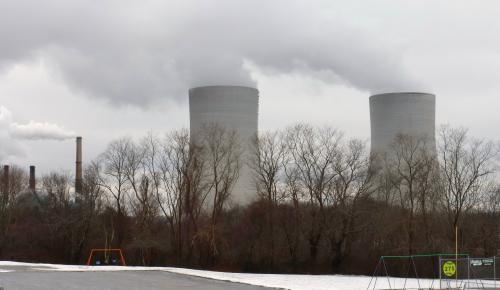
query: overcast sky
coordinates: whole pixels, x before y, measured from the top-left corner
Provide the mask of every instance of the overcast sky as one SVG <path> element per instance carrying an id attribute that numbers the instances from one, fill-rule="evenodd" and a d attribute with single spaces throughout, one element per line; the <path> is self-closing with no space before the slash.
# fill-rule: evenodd
<path id="1" fill-rule="evenodd" d="M 189 126 L 187 89 L 192 86 L 221 84 L 255 86 L 260 90 L 259 125 L 261 130 L 278 129 L 297 122 L 334 126 L 353 136 L 369 140 L 369 118 L 368 97 L 374 93 L 397 91 L 421 91 L 435 93 L 437 97 L 437 122 L 468 127 L 473 136 L 498 140 L 500 133 L 500 1 L 404 1 L 400 0 L 388 1 L 198 0 L 167 1 L 87 0 L 0 0 L 0 163 L 34 164 L 43 172 L 53 169 L 73 170 L 75 135 L 84 137 L 84 162 L 96 158 L 110 140 L 124 135 L 141 136 L 151 130 L 158 133 Z"/>

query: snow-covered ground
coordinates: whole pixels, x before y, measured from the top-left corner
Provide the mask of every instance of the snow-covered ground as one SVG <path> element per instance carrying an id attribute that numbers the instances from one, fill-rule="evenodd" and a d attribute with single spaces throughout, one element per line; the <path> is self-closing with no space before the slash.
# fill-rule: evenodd
<path id="1" fill-rule="evenodd" d="M 376 286 L 369 276 L 327 275 L 300 275 L 266 274 L 230 273 L 224 272 L 208 271 L 168 267 L 143 267 L 121 266 L 90 266 L 68 265 L 28 263 L 24 263 L 5 261 L 0 261 L 0 272 L 7 272 L 16 271 L 16 268 L 29 268 L 30 270 L 45 271 L 123 271 L 163 271 L 207 278 L 248 284 L 260 286 L 286 289 L 293 290 L 355 290 L 366 289 L 371 281 L 371 285 L 370 289 L 387 289 L 402 288 L 406 284 L 406 288 L 439 288 L 439 280 L 411 279 L 406 280 L 398 278 L 377 277 Z"/>
<path id="2" fill-rule="evenodd" d="M 409 279 L 381 277 L 374 278 L 366 276 L 342 275 L 296 275 L 274 274 L 261 274 L 233 273 L 209 271 L 196 270 L 180 268 L 168 268 L 167 271 L 177 273 L 208 278 L 249 284 L 270 287 L 280 288 L 292 290 L 351 290 L 374 289 L 440 289 L 440 280 L 422 279 Z M 453 280 L 451 287 L 455 285 Z M 462 280 L 457 282 L 461 284 Z"/>
<path id="3" fill-rule="evenodd" d="M 64 271 L 75 272 L 98 271 L 167 271 L 168 267 L 146 267 L 124 266 L 94 266 L 72 265 L 53 264 L 37 263 L 11 262 L 13 261 L 0 261 L 0 272 L 2 267 L 28 267 L 32 270 L 49 271 Z"/>

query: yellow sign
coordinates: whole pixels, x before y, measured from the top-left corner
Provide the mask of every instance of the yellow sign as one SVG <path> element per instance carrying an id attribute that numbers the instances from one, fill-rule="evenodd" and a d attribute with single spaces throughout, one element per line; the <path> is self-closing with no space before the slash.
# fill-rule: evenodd
<path id="1" fill-rule="evenodd" d="M 456 266 L 455 262 L 451 261 L 448 261 L 444 263 L 442 269 L 443 267 L 443 272 L 446 276 L 450 277 L 455 275 L 456 273 Z"/>

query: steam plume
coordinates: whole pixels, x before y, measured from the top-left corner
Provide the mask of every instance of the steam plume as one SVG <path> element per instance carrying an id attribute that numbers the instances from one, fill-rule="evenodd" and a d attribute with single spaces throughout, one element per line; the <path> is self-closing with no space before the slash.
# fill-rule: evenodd
<path id="1" fill-rule="evenodd" d="M 25 124 L 12 123 L 10 126 L 11 135 L 15 138 L 19 139 L 38 140 L 63 140 L 72 138 L 75 136 L 75 132 L 68 131 L 62 127 L 56 124 L 45 122 L 40 122 L 30 121 L 29 123 Z"/>
<path id="2" fill-rule="evenodd" d="M 31 121 L 26 124 L 21 124 L 14 122 L 12 114 L 7 108 L 0 106 L 0 161 L 6 158 L 14 156 L 23 156 L 25 153 L 25 147 L 19 140 L 62 140 L 72 138 L 75 134 L 56 124 L 45 122 L 39 122 Z"/>
<path id="3" fill-rule="evenodd" d="M 116 104 L 148 105 L 159 99 L 187 97 L 187 88 L 191 86 L 217 84 L 256 85 L 250 76 L 247 63 L 276 73 L 303 72 L 326 76 L 325 81 L 339 81 L 362 90 L 374 92 L 389 90 L 412 90 L 421 85 L 409 76 L 404 68 L 401 49 L 377 35 L 366 33 L 353 19 L 342 17 L 338 10 L 340 4 L 335 1 L 294 1 L 284 0 L 270 1 L 262 0 L 244 1 L 224 0 L 210 1 L 196 0 L 174 1 L 129 1 L 107 0 L 91 2 L 84 0 L 67 1 L 47 0 L 42 6 L 38 0 L 0 1 L 0 33 L 3 39 L 0 49 L 0 67 L 30 58 L 41 58 L 55 69 L 67 85 L 92 97 L 103 98 Z M 20 23 L 18 19 L 30 19 Z"/>

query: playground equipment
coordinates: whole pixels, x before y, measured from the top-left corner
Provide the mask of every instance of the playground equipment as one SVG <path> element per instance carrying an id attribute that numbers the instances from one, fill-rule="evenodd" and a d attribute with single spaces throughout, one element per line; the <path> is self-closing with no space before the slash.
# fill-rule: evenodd
<path id="1" fill-rule="evenodd" d="M 471 257 L 467 254 L 453 254 L 441 253 L 439 254 L 431 254 L 400 256 L 384 256 L 380 257 L 372 277 L 368 285 L 367 289 L 396 289 L 400 290 L 421 289 L 477 289 L 500 290 L 500 257 L 493 257 L 479 258 Z"/>
<path id="2" fill-rule="evenodd" d="M 443 289 L 500 289 L 500 276 L 499 269 L 500 257 L 490 257 L 482 258 L 464 257 L 456 259 L 448 257 L 440 258 L 440 286 Z"/>
<path id="3" fill-rule="evenodd" d="M 421 289 L 487 289 L 491 290 L 495 289 L 500 290 L 500 257 L 476 258 L 471 257 L 467 254 L 457 254 L 439 253 L 437 254 L 428 254 L 401 256 L 381 256 L 375 268 L 374 272 L 367 289 L 396 289 L 400 290 Z"/>
<path id="4" fill-rule="evenodd" d="M 121 249 L 92 249 L 89 255 L 87 262 L 87 266 L 92 265 L 117 265 L 126 266 L 125 258 Z"/>
<path id="5" fill-rule="evenodd" d="M 465 254 L 437 253 L 433 254 L 403 255 L 399 256 L 381 256 L 377 264 L 367 289 L 440 289 L 441 285 L 440 280 L 441 275 L 440 267 L 442 259 L 449 258 L 458 258 L 469 257 Z"/>

